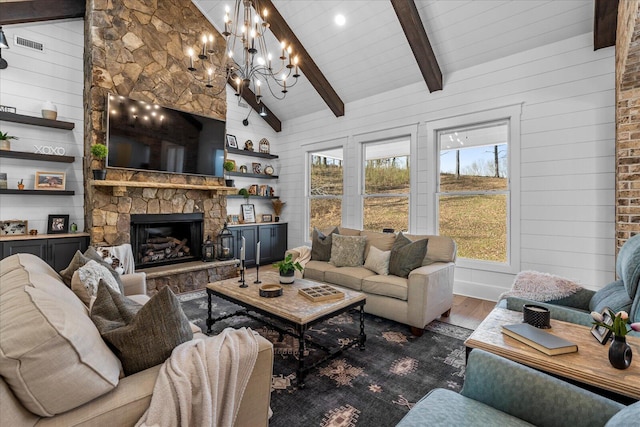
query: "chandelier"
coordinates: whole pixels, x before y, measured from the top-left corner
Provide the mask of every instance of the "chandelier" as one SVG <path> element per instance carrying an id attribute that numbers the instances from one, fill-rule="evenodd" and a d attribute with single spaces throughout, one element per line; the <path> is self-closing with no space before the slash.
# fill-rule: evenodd
<path id="1" fill-rule="evenodd" d="M 261 100 L 263 91 L 267 90 L 278 100 L 284 99 L 289 89 L 295 85 L 299 76 L 298 57 L 293 55 L 291 46 L 282 41 L 275 56 L 269 51 L 265 37 L 269 29 L 268 10 L 260 7 L 260 0 L 236 0 L 233 12 L 227 6 L 225 11 L 223 36 L 224 40 L 224 49 L 217 48 L 213 34 L 203 34 L 201 39 L 202 47 L 189 49 L 189 69 L 208 88 L 213 88 L 213 80 L 219 77 L 232 84 L 237 97 L 246 96 L 245 90 L 252 90 L 258 104 Z M 216 95 L 222 93 L 226 85 L 222 85 L 221 90 Z"/>

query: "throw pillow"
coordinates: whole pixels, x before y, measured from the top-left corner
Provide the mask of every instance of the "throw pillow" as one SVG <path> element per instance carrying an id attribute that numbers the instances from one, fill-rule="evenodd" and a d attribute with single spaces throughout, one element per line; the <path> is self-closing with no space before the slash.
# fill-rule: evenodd
<path id="1" fill-rule="evenodd" d="M 364 251 L 366 243 L 366 237 L 362 236 L 345 236 L 338 234 L 333 234 L 330 263 L 331 264 L 337 267 L 353 267 L 362 266 L 364 261 Z"/>
<path id="2" fill-rule="evenodd" d="M 331 257 L 332 241 L 332 234 L 338 234 L 339 232 L 337 227 L 333 230 L 327 235 L 326 235 L 314 227 L 312 238 L 311 260 L 320 261 L 329 261 Z"/>
<path id="3" fill-rule="evenodd" d="M 117 282 L 107 267 L 94 260 L 89 260 L 84 266 L 80 267 L 74 275 L 71 282 L 71 289 L 83 302 L 89 308 L 91 299 L 97 295 L 98 284 L 101 280 L 115 291 L 121 293 Z"/>
<path id="4" fill-rule="evenodd" d="M 145 304 L 141 306 L 120 294 L 101 281 L 98 287 L 97 297 L 91 312 L 91 317 L 104 340 L 113 348 L 116 355 L 121 361 L 125 375 L 130 375 L 164 362 L 168 358 L 175 347 L 193 338 L 193 333 L 188 320 L 182 309 L 178 300 L 169 287 L 164 287 Z"/>
<path id="5" fill-rule="evenodd" d="M 71 286 L 71 282 L 74 272 L 87 263 L 90 259 L 79 251 L 76 251 L 75 255 L 70 262 L 67 268 L 58 272 L 67 286 Z"/>
<path id="6" fill-rule="evenodd" d="M 120 277 L 120 274 L 113 269 L 109 262 L 105 262 L 101 254 L 97 252 L 94 247 L 90 247 L 84 252 L 84 256 L 90 259 L 92 259 L 100 263 L 106 267 L 111 273 L 118 284 L 121 293 L 124 294 L 124 286 Z"/>
<path id="7" fill-rule="evenodd" d="M 397 236 L 391 251 L 389 263 L 389 274 L 401 277 L 406 278 L 412 270 L 421 266 L 427 250 L 428 239 L 423 239 L 413 242 L 400 232 Z"/>
<path id="8" fill-rule="evenodd" d="M 368 255 L 364 264 L 364 267 L 380 275 L 389 275 L 389 263 L 391 251 L 383 251 L 379 249 L 374 246 L 370 246 Z"/>

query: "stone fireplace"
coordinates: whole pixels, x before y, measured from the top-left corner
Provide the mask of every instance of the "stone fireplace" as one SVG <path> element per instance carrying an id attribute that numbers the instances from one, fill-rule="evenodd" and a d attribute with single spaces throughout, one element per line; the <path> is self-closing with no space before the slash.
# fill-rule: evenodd
<path id="1" fill-rule="evenodd" d="M 204 215 L 201 213 L 181 214 L 137 214 L 131 215 L 130 226 L 131 245 L 133 250 L 136 268 L 141 268 L 179 263 L 197 260 L 201 257 L 201 244 L 203 233 L 203 225 Z"/>

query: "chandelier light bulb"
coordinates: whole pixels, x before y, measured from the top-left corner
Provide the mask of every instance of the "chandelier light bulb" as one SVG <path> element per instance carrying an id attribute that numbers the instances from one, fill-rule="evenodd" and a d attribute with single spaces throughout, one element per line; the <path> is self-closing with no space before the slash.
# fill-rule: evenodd
<path id="1" fill-rule="evenodd" d="M 260 57 L 258 57 L 257 60 L 258 64 L 262 66 L 266 65 L 265 64 L 265 62 L 264 58 Z"/>

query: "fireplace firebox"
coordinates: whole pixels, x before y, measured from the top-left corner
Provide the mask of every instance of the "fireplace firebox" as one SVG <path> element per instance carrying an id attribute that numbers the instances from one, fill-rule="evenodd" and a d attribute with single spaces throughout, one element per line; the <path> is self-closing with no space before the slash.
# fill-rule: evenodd
<path id="1" fill-rule="evenodd" d="M 132 214 L 130 219 L 131 243 L 134 255 L 136 268 L 140 268 L 172 264 L 197 260 L 201 259 L 201 248 L 203 237 L 203 229 L 204 215 L 200 213 L 192 213 L 190 214 Z"/>

